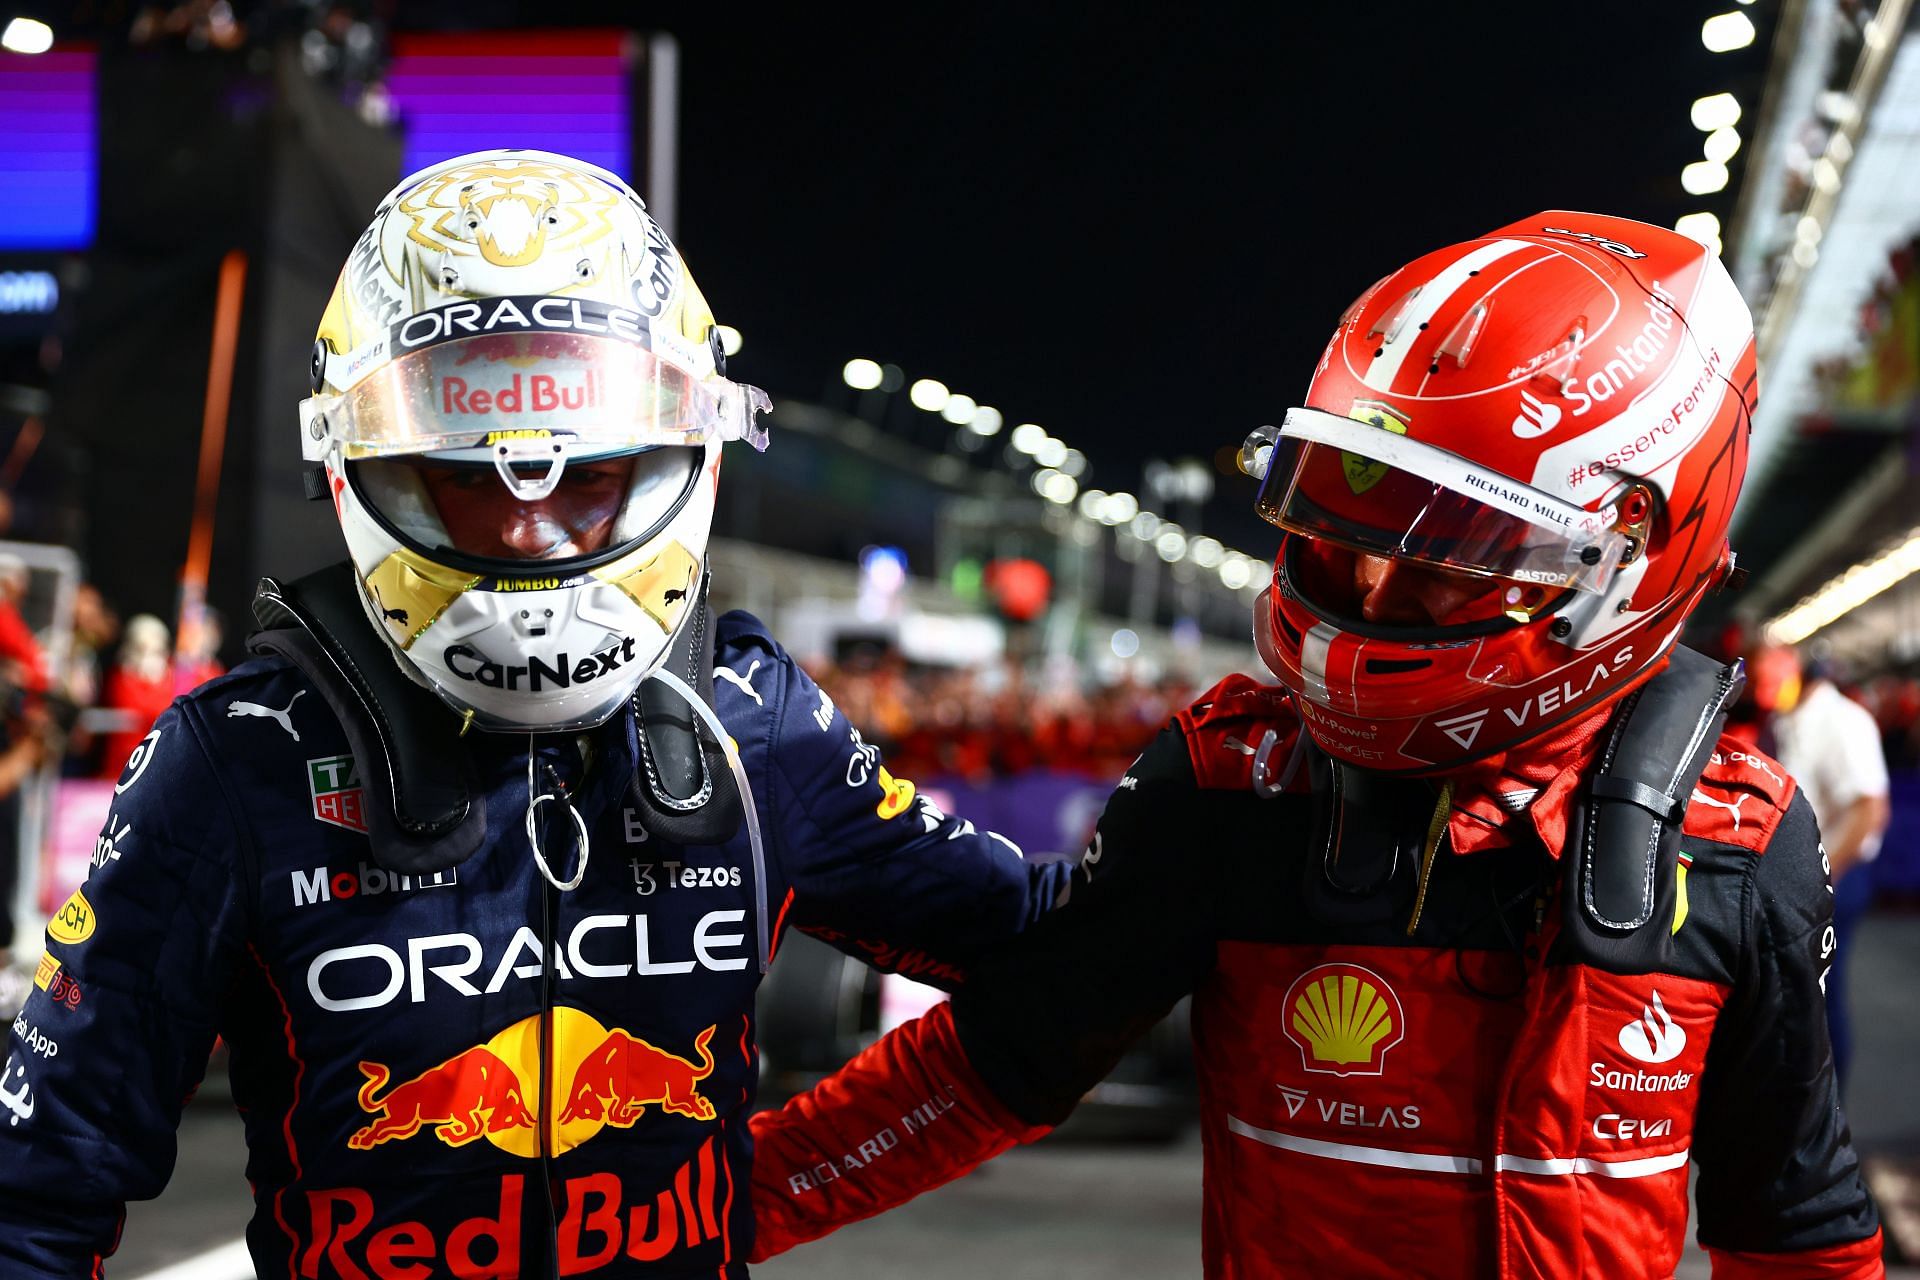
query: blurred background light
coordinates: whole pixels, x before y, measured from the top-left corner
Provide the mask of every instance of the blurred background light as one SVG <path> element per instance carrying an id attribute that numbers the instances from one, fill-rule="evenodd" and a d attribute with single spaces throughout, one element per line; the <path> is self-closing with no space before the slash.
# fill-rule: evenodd
<path id="1" fill-rule="evenodd" d="M 1690 117 L 1694 127 L 1704 132 L 1708 132 L 1735 125 L 1740 121 L 1742 113 L 1740 103 L 1731 93 L 1721 92 L 1697 99 L 1691 104 Z"/>
<path id="2" fill-rule="evenodd" d="M 1729 125 L 1716 130 L 1707 135 L 1703 144 L 1703 154 L 1707 160 L 1724 165 L 1734 157 L 1741 145 L 1741 139 L 1737 130 Z"/>
<path id="3" fill-rule="evenodd" d="M 915 381 L 909 389 L 909 399 L 914 406 L 928 412 L 939 412 L 946 404 L 951 394 L 945 384 L 937 380 L 924 378 Z"/>
<path id="4" fill-rule="evenodd" d="M 881 366 L 873 360 L 862 358 L 855 358 L 845 363 L 842 373 L 843 383 L 856 390 L 872 390 L 880 387 L 883 376 Z"/>
<path id="5" fill-rule="evenodd" d="M 1012 448 L 1023 454 L 1034 455 L 1049 437 L 1043 428 L 1034 423 L 1023 423 L 1016 427 L 1009 438 Z"/>
<path id="6" fill-rule="evenodd" d="M 939 409 L 940 416 L 945 420 L 956 425 L 962 425 L 970 422 L 978 406 L 972 397 L 959 393 L 950 393 L 945 402 Z"/>
<path id="7" fill-rule="evenodd" d="M 1051 502 L 1061 505 L 1065 505 L 1073 502 L 1078 491 L 1078 484 L 1073 477 L 1056 472 L 1049 476 L 1041 494 Z"/>
<path id="8" fill-rule="evenodd" d="M 52 48 L 54 37 L 52 29 L 46 23 L 26 17 L 15 17 L 9 21 L 0 35 L 0 47 L 15 53 L 33 55 L 44 53 Z"/>
<path id="9" fill-rule="evenodd" d="M 1682 186 L 1689 194 L 1700 195 L 1717 193 L 1725 188 L 1729 180 L 1729 172 L 1724 164 L 1704 160 L 1689 164 L 1683 168 L 1681 178 Z"/>
<path id="10" fill-rule="evenodd" d="M 1752 20 L 1743 12 L 1737 10 L 1708 17 L 1702 24 L 1701 41 L 1710 52 L 1718 53 L 1729 52 L 1745 48 L 1753 43 L 1756 33 Z"/>

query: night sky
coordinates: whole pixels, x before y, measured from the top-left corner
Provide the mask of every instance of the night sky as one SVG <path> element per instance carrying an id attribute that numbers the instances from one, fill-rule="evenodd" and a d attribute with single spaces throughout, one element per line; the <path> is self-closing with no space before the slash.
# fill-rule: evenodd
<path id="1" fill-rule="evenodd" d="M 1762 40 L 1744 54 L 1711 55 L 1699 43 L 1699 23 L 1731 0 L 1678 0 L 1618 6 L 1349 4 L 1249 6 L 981 5 L 890 21 L 768 22 L 735 6 L 662 22 L 682 39 L 684 123 L 678 239 L 721 320 L 747 335 L 732 371 L 780 393 L 816 398 L 855 354 L 892 362 L 1002 408 L 1010 424 L 1032 419 L 1090 455 L 1089 485 L 1139 490 L 1141 462 L 1154 455 L 1207 454 L 1295 404 L 1339 312 L 1371 281 L 1422 252 L 1549 207 L 1598 210 L 1668 224 L 1690 208 L 1713 207 L 1729 222 L 1732 191 L 1710 206 L 1680 190 L 1678 171 L 1701 153 L 1687 110 L 1694 97 L 1727 88 L 1757 102 L 1775 6 L 1751 6 Z M 1244 493 L 1223 492 L 1208 519 L 1218 532 L 1260 538 Z"/>

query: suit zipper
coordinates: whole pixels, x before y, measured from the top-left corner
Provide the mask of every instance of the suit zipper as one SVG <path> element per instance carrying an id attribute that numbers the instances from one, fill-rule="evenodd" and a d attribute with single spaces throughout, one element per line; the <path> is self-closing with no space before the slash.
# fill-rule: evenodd
<path id="1" fill-rule="evenodd" d="M 552 1280 L 559 1280 L 558 1257 L 559 1214 L 555 1193 L 554 1153 L 551 1148 L 553 1095 L 555 1004 L 554 944 L 558 891 L 544 875 L 538 880 L 541 897 L 542 970 L 540 1024 L 540 1078 L 538 1120 L 538 1146 L 542 1190 L 548 1224 L 546 1274 Z M 548 785 L 566 807 L 570 802 L 565 783 L 549 765 L 547 769 Z M 540 832 L 543 845 L 547 831 L 552 829 L 551 824 Z"/>

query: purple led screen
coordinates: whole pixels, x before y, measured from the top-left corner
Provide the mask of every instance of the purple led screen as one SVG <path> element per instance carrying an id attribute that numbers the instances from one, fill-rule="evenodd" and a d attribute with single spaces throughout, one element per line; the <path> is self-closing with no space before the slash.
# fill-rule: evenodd
<path id="1" fill-rule="evenodd" d="M 68 48 L 35 55 L 0 53 L 0 242 L 0 250 L 70 250 L 88 247 L 94 235 L 97 164 L 94 52 Z"/>
<path id="2" fill-rule="evenodd" d="M 569 154 L 630 178 L 631 128 L 625 33 L 586 31 L 396 35 L 387 83 L 405 134 L 403 170 L 408 174 L 449 157 L 499 147 L 527 147 Z"/>

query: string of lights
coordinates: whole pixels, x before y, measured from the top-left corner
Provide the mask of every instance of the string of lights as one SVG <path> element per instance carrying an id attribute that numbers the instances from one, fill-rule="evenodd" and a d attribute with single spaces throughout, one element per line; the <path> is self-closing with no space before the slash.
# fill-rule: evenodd
<path id="1" fill-rule="evenodd" d="M 1086 455 L 1032 421 L 1015 425 L 1008 436 L 1008 446 L 1035 466 L 1027 482 L 1037 495 L 1058 506 L 1071 509 L 1091 524 L 1107 527 L 1150 546 L 1159 559 L 1169 564 L 1188 562 L 1199 569 L 1213 572 L 1226 589 L 1252 593 L 1264 584 L 1266 560 L 1229 547 L 1213 537 L 1191 534 L 1180 524 L 1144 507 L 1133 493 L 1082 487 L 1089 463 Z M 1005 415 L 998 407 L 981 403 L 935 379 L 920 378 L 906 387 L 909 400 L 920 411 L 936 414 L 979 443 L 993 439 L 1005 429 Z M 842 366 L 842 381 L 851 389 L 862 392 L 885 390 L 889 367 L 867 357 L 856 357 Z"/>

